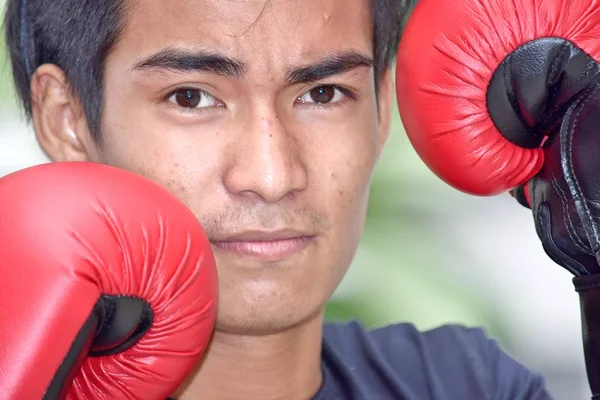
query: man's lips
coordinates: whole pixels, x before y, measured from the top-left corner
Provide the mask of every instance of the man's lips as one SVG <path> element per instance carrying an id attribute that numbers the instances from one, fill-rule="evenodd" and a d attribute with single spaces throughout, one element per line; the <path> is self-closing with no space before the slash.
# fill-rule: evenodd
<path id="1" fill-rule="evenodd" d="M 247 231 L 228 236 L 224 239 L 210 241 L 217 250 L 229 252 L 237 255 L 261 259 L 267 261 L 279 261 L 287 258 L 305 249 L 313 240 L 314 236 L 299 232 L 289 231 L 266 232 L 264 231 Z"/>

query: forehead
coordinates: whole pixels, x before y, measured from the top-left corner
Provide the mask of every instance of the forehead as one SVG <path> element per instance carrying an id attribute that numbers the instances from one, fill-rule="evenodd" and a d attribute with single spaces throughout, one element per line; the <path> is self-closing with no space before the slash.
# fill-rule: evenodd
<path id="1" fill-rule="evenodd" d="M 121 53 L 140 56 L 171 47 L 214 51 L 240 60 L 250 65 L 261 66 L 266 69 L 280 65 L 296 64 L 320 57 L 327 52 L 353 49 L 372 56 L 372 22 L 370 0 L 136 0 L 127 17 L 126 26 L 117 47 Z"/>

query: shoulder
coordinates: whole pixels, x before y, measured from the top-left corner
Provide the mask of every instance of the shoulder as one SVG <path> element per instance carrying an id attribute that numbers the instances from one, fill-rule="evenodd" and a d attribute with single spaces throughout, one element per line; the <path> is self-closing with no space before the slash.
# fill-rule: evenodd
<path id="1" fill-rule="evenodd" d="M 478 394 L 479 398 L 502 399 L 550 399 L 543 388 L 543 381 L 541 377 L 518 362 L 501 349 L 497 342 L 489 337 L 482 328 L 471 328 L 459 325 L 446 325 L 426 331 L 420 331 L 412 324 L 395 324 L 369 330 L 356 321 L 344 324 L 329 324 L 325 326 L 324 337 L 324 345 L 328 350 L 341 356 L 355 358 L 353 362 L 360 362 L 359 358 L 366 357 L 375 359 L 389 371 L 393 371 L 399 376 L 410 377 L 411 382 L 420 382 L 433 390 L 454 392 L 457 396 Z"/>
<path id="2" fill-rule="evenodd" d="M 343 347 L 358 342 L 367 342 L 376 347 L 386 350 L 386 354 L 392 357 L 397 353 L 406 354 L 406 352 L 412 353 L 418 350 L 420 354 L 424 356 L 443 357 L 462 356 L 466 355 L 470 358 L 479 358 L 491 347 L 496 345 L 494 341 L 488 338 L 484 330 L 480 328 L 471 328 L 459 325 L 444 325 L 430 330 L 422 331 L 418 330 L 413 324 L 405 323 L 389 325 L 373 329 L 368 329 L 358 321 L 352 321 L 344 324 L 326 324 L 324 334 L 325 340 L 333 345 Z M 424 351 L 432 354 L 423 354 Z"/>
<path id="3" fill-rule="evenodd" d="M 329 324 L 325 326 L 325 342 L 332 350 L 344 352 L 360 345 L 378 353 L 384 361 L 393 365 L 398 364 L 405 364 L 408 359 L 414 365 L 430 365 L 434 368 L 441 369 L 446 365 L 461 365 L 464 369 L 472 366 L 474 371 L 480 371 L 492 356 L 490 353 L 494 351 L 497 346 L 494 341 L 488 338 L 483 330 L 479 328 L 469 328 L 458 325 L 446 325 L 426 331 L 420 331 L 412 324 L 407 323 L 390 325 L 374 329 L 368 329 L 358 322 L 354 321 L 344 324 Z"/>

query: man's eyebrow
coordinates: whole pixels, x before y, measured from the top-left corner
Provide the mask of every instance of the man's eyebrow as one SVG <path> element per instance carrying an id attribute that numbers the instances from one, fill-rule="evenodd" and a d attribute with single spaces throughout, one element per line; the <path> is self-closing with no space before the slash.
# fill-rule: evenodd
<path id="1" fill-rule="evenodd" d="M 237 78 L 241 78 L 244 72 L 244 66 L 241 62 L 219 54 L 203 51 L 191 51 L 180 49 L 166 49 L 158 52 L 137 62 L 132 69 L 135 71 L 152 69 L 163 70 L 167 70 L 179 72 L 203 72 Z"/>
<path id="2" fill-rule="evenodd" d="M 319 61 L 312 65 L 291 70 L 286 75 L 286 81 L 290 84 L 294 84 L 309 83 L 317 81 L 361 67 L 373 67 L 373 59 L 356 51 L 345 51 L 343 52 L 331 55 Z"/>

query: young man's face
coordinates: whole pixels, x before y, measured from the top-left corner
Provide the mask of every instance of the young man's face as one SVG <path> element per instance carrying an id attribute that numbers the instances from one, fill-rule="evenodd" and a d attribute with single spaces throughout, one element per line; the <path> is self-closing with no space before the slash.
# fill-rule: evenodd
<path id="1" fill-rule="evenodd" d="M 356 250 L 365 218 L 370 180 L 374 165 L 387 135 L 391 86 L 389 80 L 382 81 L 379 115 L 372 67 L 367 64 L 373 53 L 370 1 L 325 0 L 203 0 L 137 0 L 126 22 L 126 28 L 106 62 L 105 105 L 102 123 L 103 142 L 94 160 L 123 167 L 149 177 L 170 189 L 192 209 L 210 237 L 218 266 L 220 291 L 218 329 L 255 334 L 283 329 L 315 315 L 320 310 L 340 282 Z"/>

